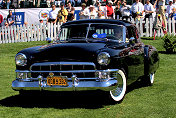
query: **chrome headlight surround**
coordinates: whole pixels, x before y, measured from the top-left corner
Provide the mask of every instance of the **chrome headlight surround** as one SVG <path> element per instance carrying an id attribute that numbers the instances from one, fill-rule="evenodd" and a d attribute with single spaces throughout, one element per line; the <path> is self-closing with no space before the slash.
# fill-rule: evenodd
<path id="1" fill-rule="evenodd" d="M 100 65 L 107 66 L 110 62 L 110 54 L 106 52 L 102 52 L 98 54 L 97 61 Z"/>
<path id="2" fill-rule="evenodd" d="M 20 66 L 24 66 L 27 65 L 27 59 L 26 55 L 22 53 L 18 53 L 15 57 L 15 61 L 16 65 Z"/>

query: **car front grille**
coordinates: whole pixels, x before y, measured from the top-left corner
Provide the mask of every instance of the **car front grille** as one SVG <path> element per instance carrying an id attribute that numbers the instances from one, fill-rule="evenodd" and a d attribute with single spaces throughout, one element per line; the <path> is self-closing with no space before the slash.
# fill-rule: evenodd
<path id="1" fill-rule="evenodd" d="M 31 65 L 30 69 L 31 73 L 32 71 L 31 76 L 34 78 L 38 77 L 38 75 L 43 75 L 41 76 L 45 77 L 49 76 L 49 73 L 53 72 L 55 76 L 65 76 L 70 77 L 74 74 L 78 75 L 77 76 L 77 77 L 84 78 L 91 78 L 95 77 L 95 72 L 91 72 L 91 70 L 96 70 L 95 64 L 90 62 L 44 62 L 42 63 L 35 63 L 32 65 Z"/>

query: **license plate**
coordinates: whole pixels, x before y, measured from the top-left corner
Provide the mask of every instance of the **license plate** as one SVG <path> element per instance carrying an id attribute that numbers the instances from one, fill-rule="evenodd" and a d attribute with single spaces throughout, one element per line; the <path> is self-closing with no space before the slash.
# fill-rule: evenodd
<path id="1" fill-rule="evenodd" d="M 68 86 L 67 77 L 61 76 L 54 76 L 52 77 L 48 76 L 47 79 L 47 85 L 55 85 L 64 86 Z"/>

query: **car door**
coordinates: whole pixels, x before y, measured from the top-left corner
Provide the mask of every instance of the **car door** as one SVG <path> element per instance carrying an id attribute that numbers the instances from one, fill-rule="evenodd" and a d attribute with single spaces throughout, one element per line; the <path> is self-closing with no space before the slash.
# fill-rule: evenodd
<path id="1" fill-rule="evenodd" d="M 144 50 L 143 45 L 140 41 L 140 40 L 137 28 L 134 26 L 132 26 L 127 28 L 127 36 L 128 34 L 127 39 L 128 37 L 130 41 L 129 49 L 127 58 L 128 62 L 128 77 L 130 81 L 128 82 L 133 82 L 141 76 L 144 75 Z M 131 39 L 129 38 L 133 37 L 133 39 Z"/>

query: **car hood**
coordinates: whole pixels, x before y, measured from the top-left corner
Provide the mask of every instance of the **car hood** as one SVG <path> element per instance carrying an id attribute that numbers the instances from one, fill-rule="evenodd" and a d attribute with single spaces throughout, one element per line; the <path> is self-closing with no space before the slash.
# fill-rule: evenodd
<path id="1" fill-rule="evenodd" d="M 105 50 L 107 49 L 107 45 L 104 43 L 60 43 L 56 44 L 52 44 L 41 46 L 29 48 L 23 50 L 18 53 L 24 53 L 28 58 L 29 59 L 34 63 L 34 62 L 55 61 L 91 61 L 95 60 L 96 57 L 97 59 L 97 55 L 101 50 Z"/>

